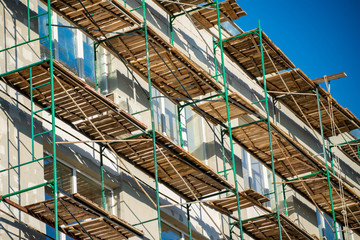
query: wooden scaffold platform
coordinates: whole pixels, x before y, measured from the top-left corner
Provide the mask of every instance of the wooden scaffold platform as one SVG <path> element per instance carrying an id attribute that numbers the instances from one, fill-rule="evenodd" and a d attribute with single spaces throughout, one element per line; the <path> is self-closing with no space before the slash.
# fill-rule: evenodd
<path id="1" fill-rule="evenodd" d="M 58 200 L 58 214 L 59 230 L 74 239 L 80 240 L 91 239 L 100 239 L 105 240 L 120 239 L 128 239 L 135 236 L 142 237 L 144 233 L 127 222 L 111 214 L 107 211 L 78 193 L 76 193 L 71 195 L 59 197 Z M 54 199 L 39 202 L 24 206 L 19 205 L 5 197 L 3 201 L 29 215 L 45 223 L 50 226 L 54 227 L 55 222 Z"/>

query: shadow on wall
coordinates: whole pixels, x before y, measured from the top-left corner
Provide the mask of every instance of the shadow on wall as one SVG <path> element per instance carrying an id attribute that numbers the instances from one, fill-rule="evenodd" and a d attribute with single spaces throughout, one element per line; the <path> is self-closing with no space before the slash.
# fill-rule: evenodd
<path id="1" fill-rule="evenodd" d="M 16 221 L 12 221 L 7 218 L 3 217 L 0 217 L 0 233 L 2 233 L 0 236 L 4 239 L 17 239 L 38 240 L 45 240 L 45 237 L 39 233 L 31 229 L 26 227 L 25 225 L 20 223 Z M 11 233 L 8 229 L 10 228 L 18 230 L 16 232 L 11 230 Z"/>
<path id="2" fill-rule="evenodd" d="M 151 212 L 147 212 L 135 203 L 133 202 L 120 199 L 120 194 L 114 197 L 115 203 L 113 204 L 118 206 L 118 210 L 117 215 L 123 217 L 124 219 L 135 218 L 137 221 L 132 223 L 135 224 L 153 218 L 149 216 L 153 216 L 156 217 L 156 211 L 153 205 L 150 201 L 139 188 L 131 176 L 123 173 L 123 190 L 127 197 L 126 199 L 136 199 L 148 207 L 151 207 Z M 191 221 L 197 221 L 197 225 L 211 237 L 211 239 L 218 239 L 217 229 L 204 222 L 204 218 L 208 215 L 202 210 L 195 213 L 195 211 L 191 211 Z M 187 222 L 186 212 L 177 208 L 179 207 L 168 207 L 161 210 L 165 221 L 167 215 L 174 219 L 182 225 L 186 226 Z M 143 228 L 152 239 L 157 239 L 157 229 L 152 229 L 150 224 L 155 222 L 151 222 L 149 223 L 145 223 L 137 226 Z M 155 191 L 147 186 L 142 185 L 147 193 L 151 196 L 151 197 L 154 202 L 156 198 Z M 160 195 L 160 205 L 167 205 L 175 203 L 168 200 L 162 195 Z M 120 213 L 119 205 L 123 205 L 122 210 L 123 208 L 124 212 Z M 125 183 L 129 187 L 125 189 Z M 134 204 L 136 204 L 137 208 L 134 208 Z M 126 216 L 127 213 L 131 216 Z"/>
<path id="3" fill-rule="evenodd" d="M 111 74 L 108 80 L 109 81 L 108 90 L 109 94 L 117 89 L 119 89 L 124 93 L 125 93 L 127 98 L 132 99 L 136 98 L 137 103 L 146 108 L 150 107 L 149 106 L 148 95 L 148 90 L 140 85 L 141 84 L 140 80 L 145 82 L 141 77 L 137 77 L 137 81 L 139 81 L 139 85 L 135 80 L 133 80 L 131 75 L 128 71 L 126 75 L 118 70 L 115 70 L 115 73 Z M 121 107 L 125 110 L 131 113 L 133 112 L 130 109 L 129 102 L 128 105 L 125 109 L 122 105 Z M 135 90 L 136 96 L 134 96 L 134 88 L 135 86 Z"/>
<path id="4" fill-rule="evenodd" d="M 28 21 L 27 17 L 28 17 L 27 13 L 28 9 L 26 4 L 19 0 L 2 0 L 1 3 L 2 4 L 4 9 L 8 14 L 12 16 L 14 21 L 15 19 L 18 21 L 22 22 L 26 27 L 28 24 L 27 20 Z M 36 18 L 35 17 L 34 23 L 32 23 L 30 27 L 32 31 L 37 32 L 38 32 L 38 26 Z M 30 16 L 34 16 L 38 13 L 30 9 Z M 6 14 L 2 15 L 5 16 L 5 15 Z"/>
<path id="5" fill-rule="evenodd" d="M 212 48 L 210 50 L 206 45 L 205 49 L 198 47 L 198 43 L 194 41 L 194 38 L 190 36 L 180 28 L 176 26 L 176 22 L 173 30 L 174 34 L 174 43 L 187 52 L 186 56 L 191 59 L 195 62 L 202 62 L 207 64 L 209 70 L 214 68 L 214 64 L 213 63 L 214 61 L 213 52 Z M 179 35 L 181 35 L 184 40 L 180 39 Z M 206 43 L 211 47 L 212 47 L 212 44 L 211 44 Z M 198 40 L 200 41 L 205 44 L 203 40 Z M 194 51 L 192 55 L 191 51 Z M 194 55 L 196 59 L 194 61 Z"/>
<path id="6" fill-rule="evenodd" d="M 350 166 L 345 162 L 336 156 L 334 157 L 337 159 L 333 159 L 339 162 L 340 166 L 341 169 L 343 174 L 342 175 L 345 179 L 348 178 L 352 179 L 355 182 L 360 185 L 360 175 L 359 171 L 358 171 Z M 358 166 L 357 164 L 356 166 Z M 360 190 L 359 188 L 358 190 Z"/>
<path id="7" fill-rule="evenodd" d="M 317 216 L 315 211 L 309 207 L 304 203 L 294 196 L 290 196 L 288 199 L 288 213 L 291 218 L 291 219 L 295 220 L 295 222 L 303 228 L 308 230 L 308 226 L 316 226 L 318 225 L 317 220 Z"/>
<path id="8" fill-rule="evenodd" d="M 207 154 L 208 159 L 214 158 L 214 156 L 217 160 L 217 170 L 220 171 L 224 168 L 222 164 L 223 160 L 223 155 L 221 143 L 212 141 L 207 143 L 207 149 L 214 149 L 210 151 L 207 151 L 208 156 Z M 236 154 L 235 152 L 234 156 L 236 165 L 236 170 L 238 175 L 242 177 L 243 177 L 242 163 L 242 159 L 239 156 L 242 154 Z M 226 163 L 230 165 L 232 161 L 230 147 L 226 145 L 225 144 L 225 149 Z M 234 143 L 234 146 L 236 146 L 236 143 Z"/>
<path id="9" fill-rule="evenodd" d="M 3 23 L 1 31 L 3 31 L 1 34 L 2 39 L 1 40 L 3 43 L 1 48 L 10 47 L 16 44 L 22 43 L 28 41 L 28 30 L 27 32 L 28 24 L 28 10 L 27 5 L 22 2 L 24 1 L 14 0 L 2 0 L 1 3 L 2 12 L 0 21 Z M 11 50 L 1 54 L 1 56 L 4 56 L 3 60 L 4 70 L 8 70 L 8 68 L 14 68 L 9 66 L 10 62 L 14 62 L 16 67 L 19 67 L 21 61 L 28 63 L 29 58 L 31 60 L 31 55 L 36 56 L 37 60 L 41 57 L 37 54 L 37 50 L 33 47 L 37 45 L 31 43 Z M 31 20 L 30 28 L 32 31 L 32 38 L 35 38 L 34 33 L 38 33 L 38 17 Z M 38 13 L 31 9 L 30 12 L 30 16 L 34 16 Z M 30 52 L 28 56 L 24 58 L 23 53 L 25 51 Z"/>

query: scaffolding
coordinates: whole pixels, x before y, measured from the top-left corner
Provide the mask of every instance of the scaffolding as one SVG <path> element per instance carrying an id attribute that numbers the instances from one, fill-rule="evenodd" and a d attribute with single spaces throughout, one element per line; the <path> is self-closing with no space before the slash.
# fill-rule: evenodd
<path id="1" fill-rule="evenodd" d="M 228 21 L 234 26 L 233 21 L 246 14 L 234 0 L 222 1 L 178 1 L 153 0 L 169 15 L 170 41 L 164 39 L 148 25 L 146 14 L 147 8 L 145 0 L 137 7 L 129 10 L 126 0 L 123 5 L 116 1 L 100 1 L 88 2 L 64 0 L 53 1 L 47 0 L 47 13 L 31 16 L 28 0 L 28 41 L 0 51 L 0 53 L 39 40 L 48 39 L 49 58 L 0 75 L 2 80 L 31 99 L 31 125 L 39 112 L 46 111 L 51 114 L 51 129 L 37 134 L 32 126 L 32 160 L 0 171 L 6 171 L 44 160 L 52 160 L 54 180 L 2 196 L 0 200 L 29 214 L 55 228 L 55 240 L 59 239 L 58 230 L 72 237 L 76 236 L 80 239 L 98 237 L 94 228 L 100 228 L 108 232 L 108 237 L 118 236 L 122 239 L 145 234 L 125 221 L 109 214 L 105 209 L 103 151 L 108 148 L 118 158 L 156 208 L 157 217 L 144 222 L 157 221 L 159 236 L 161 240 L 161 210 L 160 199 L 159 182 L 186 200 L 188 231 L 191 240 L 190 206 L 195 203 L 204 204 L 229 217 L 229 235 L 232 240 L 233 227 L 238 227 L 241 240 L 245 233 L 256 239 L 315 239 L 288 218 L 285 191 L 285 186 L 289 186 L 322 211 L 332 216 L 334 234 L 338 240 L 337 222 L 345 224 L 342 214 L 344 202 L 351 216 L 347 217 L 349 227 L 357 231 L 360 215 L 358 208 L 360 197 L 337 176 L 333 165 L 329 168 L 328 150 L 324 141 L 333 134 L 332 125 L 340 126 L 336 130 L 342 133 L 358 128 L 360 121 L 339 105 L 335 103 L 335 117 L 330 117 L 327 104 L 335 101 L 301 72 L 270 40 L 261 29 L 260 22 L 257 29 L 245 33 L 235 25 L 241 34 L 224 38 L 222 23 Z M 96 42 L 93 49 L 103 46 L 128 68 L 147 82 L 151 121 L 150 129 L 97 91 L 99 87 L 97 80 L 95 90 L 53 58 L 52 33 L 51 9 L 56 12 Z M 56 117 L 100 145 L 100 170 L 102 193 L 102 208 L 82 196 L 68 194 L 57 186 L 56 141 Z M 217 173 L 183 149 L 181 111 L 189 105 L 194 111 L 204 118 L 207 123 L 220 126 L 221 130 L 220 138 L 214 133 L 222 148 L 224 169 Z M 214 36 L 213 43 L 215 75 L 211 76 L 183 54 L 174 45 L 174 20 L 185 15 L 190 18 L 198 30 L 205 30 Z M 275 203 L 275 212 L 262 205 L 270 199 L 252 190 L 239 191 L 234 149 L 235 142 L 271 170 Z M 325 164 L 317 158 L 271 121 L 277 117 L 271 115 L 270 96 L 276 101 L 281 100 L 309 126 L 320 132 Z M 180 147 L 155 129 L 154 106 L 152 92 L 153 86 L 178 107 Z M 264 88 L 264 97 L 259 101 L 251 103 L 229 87 L 226 78 L 225 55 L 258 82 Z M 52 186 L 54 193 L 53 199 L 27 206 L 21 206 L 11 201 L 9 197 L 45 186 Z M 152 200 L 122 159 L 130 163 L 155 180 L 156 201 Z M 41 158 L 34 158 L 34 138 L 51 133 L 53 153 Z M 30 20 L 44 15 L 48 17 L 48 35 L 30 40 Z M 316 98 L 316 104 L 309 106 L 309 111 L 318 112 L 318 117 L 307 119 L 304 114 L 307 93 Z M 258 208 L 265 214 L 249 219 L 241 219 L 241 210 L 250 207 Z M 280 176 L 284 196 L 285 214 L 280 213 L 276 176 Z M 232 120 L 244 116 L 254 118 L 254 122 L 248 122 L 239 126 L 232 126 Z M 225 135 L 229 138 L 231 167 L 226 168 Z M 51 212 L 50 217 L 44 217 L 41 213 L 44 209 Z M 327 187 L 328 193 L 319 192 L 318 186 Z M 79 216 L 73 215 L 70 209 L 79 209 Z M 233 185 L 226 179 L 232 173 L 234 181 Z M 257 106 L 263 104 L 265 115 L 260 112 Z M 296 83 L 289 88 L 286 78 Z M 359 139 L 339 145 L 348 146 Z M 141 11 L 141 19 L 132 11 Z M 91 222 L 80 222 L 91 217 Z M 212 33 L 211 28 L 216 28 L 217 34 Z M 279 75 L 279 71 L 290 70 Z M 228 237 L 219 229 L 224 238 Z M 220 61 L 216 58 L 220 51 Z M 35 111 L 35 105 L 41 108 Z M 137 81 L 133 73 L 132 78 Z"/>

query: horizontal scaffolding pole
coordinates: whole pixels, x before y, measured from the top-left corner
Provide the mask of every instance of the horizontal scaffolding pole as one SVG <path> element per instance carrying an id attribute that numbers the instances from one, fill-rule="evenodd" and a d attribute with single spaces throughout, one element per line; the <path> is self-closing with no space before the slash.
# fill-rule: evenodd
<path id="1" fill-rule="evenodd" d="M 16 195 L 26 192 L 42 187 L 53 184 L 55 182 L 53 180 L 40 184 L 30 187 L 17 191 L 7 194 L 3 195 L 0 196 L 0 202 L 6 198 Z"/>

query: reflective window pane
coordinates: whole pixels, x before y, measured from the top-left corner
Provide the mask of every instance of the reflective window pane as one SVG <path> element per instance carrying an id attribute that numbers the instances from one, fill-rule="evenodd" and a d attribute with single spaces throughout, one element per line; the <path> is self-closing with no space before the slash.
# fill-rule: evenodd
<path id="1" fill-rule="evenodd" d="M 91 179 L 80 173 L 77 173 L 77 192 L 88 199 L 100 206 L 102 206 L 102 198 L 101 185 Z M 105 209 L 109 210 L 111 206 L 111 193 L 112 192 L 107 189 L 105 189 L 105 205 L 106 205 Z"/>
<path id="2" fill-rule="evenodd" d="M 181 238 L 181 232 L 171 227 L 165 223 L 162 222 L 161 228 L 162 232 L 161 231 L 161 236 L 163 240 L 180 240 Z"/>

